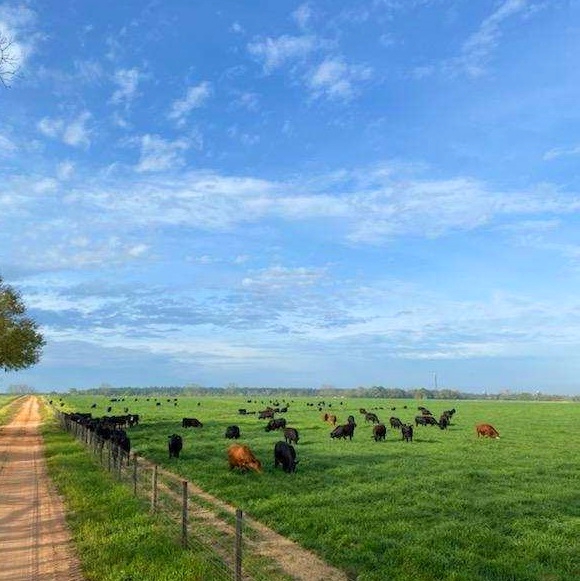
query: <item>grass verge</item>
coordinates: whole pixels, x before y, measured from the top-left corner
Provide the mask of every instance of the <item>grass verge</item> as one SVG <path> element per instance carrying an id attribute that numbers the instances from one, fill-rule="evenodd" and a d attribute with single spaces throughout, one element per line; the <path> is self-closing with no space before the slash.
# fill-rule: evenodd
<path id="1" fill-rule="evenodd" d="M 46 458 L 49 474 L 68 507 L 67 519 L 86 579 L 102 581 L 166 581 L 224 579 L 229 578 L 202 548 L 190 548 L 186 550 L 180 547 L 174 533 L 150 514 L 145 503 L 135 498 L 126 486 L 118 483 L 97 467 L 81 445 L 59 429 L 51 418 L 45 417 L 43 428 Z"/>

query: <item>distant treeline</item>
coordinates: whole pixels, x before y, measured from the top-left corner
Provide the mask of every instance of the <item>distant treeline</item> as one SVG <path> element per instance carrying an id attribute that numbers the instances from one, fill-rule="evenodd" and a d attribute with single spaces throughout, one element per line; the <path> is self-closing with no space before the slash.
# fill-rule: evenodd
<path id="1" fill-rule="evenodd" d="M 343 398 L 414 399 L 420 400 L 429 399 L 454 400 L 482 400 L 555 401 L 580 401 L 580 395 L 570 396 L 547 394 L 539 392 L 515 392 L 504 390 L 494 394 L 488 393 L 471 393 L 450 389 L 432 389 L 418 388 L 412 389 L 390 388 L 380 386 L 349 388 L 340 389 L 332 387 L 312 388 L 288 388 L 242 387 L 235 385 L 224 387 L 206 387 L 198 385 L 176 386 L 122 387 L 114 387 L 107 385 L 103 385 L 97 388 L 79 390 L 75 389 L 70 389 L 67 394 L 74 395 L 86 394 L 91 395 L 102 395 L 114 397 L 125 396 L 217 396 L 268 397 L 272 398 L 293 397 Z"/>

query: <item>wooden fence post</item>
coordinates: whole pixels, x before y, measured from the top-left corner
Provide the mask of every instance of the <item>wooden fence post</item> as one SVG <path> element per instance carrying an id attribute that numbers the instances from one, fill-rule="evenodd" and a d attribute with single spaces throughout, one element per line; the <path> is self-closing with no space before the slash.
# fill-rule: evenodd
<path id="1" fill-rule="evenodd" d="M 235 542 L 235 553 L 234 557 L 235 563 L 235 581 L 242 581 L 242 522 L 243 514 L 241 509 L 237 508 L 236 511 L 236 519 Z"/>
<path id="2" fill-rule="evenodd" d="M 188 484 L 186 480 L 183 480 L 182 483 L 182 546 L 187 547 L 188 540 L 187 536 L 188 514 L 188 493 L 187 495 L 188 488 Z"/>
<path id="3" fill-rule="evenodd" d="M 152 485 L 151 508 L 151 512 L 155 513 L 157 506 L 157 483 L 158 473 L 157 475 L 158 468 L 155 464 L 153 468 L 152 481 Z"/>

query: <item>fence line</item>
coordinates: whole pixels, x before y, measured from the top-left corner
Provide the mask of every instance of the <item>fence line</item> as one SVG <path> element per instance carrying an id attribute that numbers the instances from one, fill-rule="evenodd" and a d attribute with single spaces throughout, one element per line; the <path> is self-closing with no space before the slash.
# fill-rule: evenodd
<path id="1" fill-rule="evenodd" d="M 201 547 L 205 555 L 217 571 L 216 581 L 262 581 L 290 578 L 275 563 L 252 550 L 260 533 L 250 525 L 240 509 L 235 509 L 207 494 L 194 484 L 189 482 L 134 453 L 129 455 L 109 440 L 105 440 L 81 424 L 70 419 L 69 415 L 54 409 L 62 429 L 72 434 L 87 448 L 98 463 L 118 480 L 131 487 L 135 496 L 149 500 L 150 511 L 173 527 L 183 547 L 194 546 Z"/>

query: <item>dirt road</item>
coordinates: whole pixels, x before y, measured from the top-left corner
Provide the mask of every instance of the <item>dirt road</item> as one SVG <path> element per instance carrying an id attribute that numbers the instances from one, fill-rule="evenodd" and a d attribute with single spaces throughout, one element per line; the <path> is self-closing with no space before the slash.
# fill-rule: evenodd
<path id="1" fill-rule="evenodd" d="M 79 562 L 76 558 L 64 517 L 63 505 L 48 478 L 43 453 L 43 444 L 39 429 L 41 421 L 38 398 L 29 396 L 23 402 L 13 421 L 0 429 L 0 581 L 34 581 L 38 580 L 79 581 L 83 579 Z"/>

